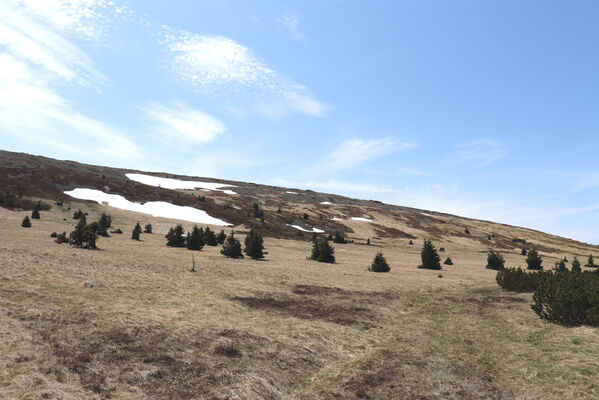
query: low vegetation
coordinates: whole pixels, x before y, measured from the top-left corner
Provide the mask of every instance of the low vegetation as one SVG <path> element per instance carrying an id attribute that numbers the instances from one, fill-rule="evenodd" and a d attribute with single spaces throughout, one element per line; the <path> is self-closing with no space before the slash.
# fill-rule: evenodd
<path id="1" fill-rule="evenodd" d="M 243 258 L 241 243 L 239 241 L 234 235 L 234 231 L 231 232 L 227 237 L 225 241 L 221 250 L 221 254 L 222 254 L 226 257 L 235 259 L 238 258 Z"/>
<path id="2" fill-rule="evenodd" d="M 369 268 L 369 271 L 374 272 L 388 272 L 390 271 L 390 267 L 387 262 L 382 252 L 379 251 L 375 256 L 373 261 Z"/>
<path id="3" fill-rule="evenodd" d="M 507 268 L 501 269 L 497 272 L 496 279 L 497 283 L 503 288 L 509 291 L 518 292 L 534 292 L 538 286 L 541 278 L 544 273 L 543 271 L 531 272 L 527 272 L 519 267 L 517 268 Z"/>
<path id="4" fill-rule="evenodd" d="M 422 264 L 418 268 L 424 269 L 441 270 L 440 258 L 434 246 L 430 240 L 425 240 L 421 252 L 421 258 Z"/>
<path id="5" fill-rule="evenodd" d="M 528 252 L 526 260 L 527 265 L 529 270 L 543 270 L 542 262 L 542 258 L 541 257 L 536 250 L 536 249 L 533 248 Z"/>
<path id="6" fill-rule="evenodd" d="M 487 263 L 486 268 L 489 269 L 495 270 L 499 270 L 503 269 L 505 264 L 505 260 L 502 254 L 491 249 L 491 250 L 488 251 L 487 258 Z"/>

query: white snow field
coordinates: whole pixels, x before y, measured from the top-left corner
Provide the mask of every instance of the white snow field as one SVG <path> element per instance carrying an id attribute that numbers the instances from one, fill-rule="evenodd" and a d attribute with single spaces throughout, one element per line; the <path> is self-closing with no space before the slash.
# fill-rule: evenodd
<path id="1" fill-rule="evenodd" d="M 323 233 L 326 231 L 316 228 L 313 227 L 312 230 L 308 230 L 298 225 L 288 225 L 289 226 L 304 232 L 317 233 Z"/>
<path id="2" fill-rule="evenodd" d="M 298 192 L 288 191 L 287 191 L 284 193 L 291 194 L 296 194 L 294 195 L 300 194 Z"/>
<path id="3" fill-rule="evenodd" d="M 124 175 L 129 179 L 147 185 L 169 189 L 187 189 L 191 190 L 195 189 L 199 189 L 222 192 L 226 194 L 237 194 L 236 192 L 226 189 L 220 189 L 223 187 L 235 187 L 235 185 L 214 183 L 212 182 L 188 181 L 184 181 L 176 179 L 159 177 L 141 174 L 132 173 L 128 173 Z"/>
<path id="4" fill-rule="evenodd" d="M 368 222 L 372 222 L 375 220 L 371 219 L 362 217 L 350 217 L 349 219 L 336 217 L 334 217 L 330 220 L 337 221 L 350 220 Z"/>
<path id="5" fill-rule="evenodd" d="M 333 203 L 326 201 L 322 201 L 324 202 L 320 202 L 320 204 L 327 205 L 332 205 Z"/>
<path id="6" fill-rule="evenodd" d="M 99 190 L 83 188 L 77 188 L 70 191 L 63 192 L 72 197 L 83 200 L 89 200 L 96 201 L 101 204 L 106 203 L 110 206 L 121 209 L 131 211 L 147 214 L 157 217 L 172 218 L 197 223 L 221 226 L 229 226 L 233 225 L 222 220 L 212 217 L 202 210 L 187 206 L 179 206 L 164 202 L 147 202 L 143 204 L 132 202 L 120 195 L 105 193 Z"/>

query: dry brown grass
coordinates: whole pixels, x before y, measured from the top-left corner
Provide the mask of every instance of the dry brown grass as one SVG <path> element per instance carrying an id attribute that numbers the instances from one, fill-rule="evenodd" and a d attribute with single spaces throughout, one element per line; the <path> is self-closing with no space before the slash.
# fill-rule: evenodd
<path id="1" fill-rule="evenodd" d="M 125 233 L 98 240 L 99 251 L 83 250 L 53 243 L 49 233 L 72 230 L 72 211 L 53 208 L 29 229 L 19 228 L 23 213 L 0 209 L 0 399 L 147 399 L 349 399 L 358 398 L 553 399 L 598 398 L 596 378 L 599 368 L 599 333 L 590 327 L 566 328 L 541 322 L 530 309 L 530 296 L 503 292 L 494 284 L 494 272 L 484 269 L 486 247 L 481 240 L 455 234 L 436 241 L 456 263 L 438 273 L 417 269 L 421 239 L 408 246 L 408 239 L 376 238 L 374 227 L 361 221 L 349 222 L 356 238 L 372 238 L 375 245 L 336 245 L 337 265 L 309 262 L 310 243 L 266 238 L 267 260 L 229 260 L 219 255 L 219 248 L 209 247 L 196 254 L 196 272 L 191 272 L 191 251 L 165 247 L 164 233 L 176 222 L 110 209 L 114 224 Z M 373 274 L 366 270 L 380 244 L 392 268 L 389 274 Z M 588 248 L 564 240 L 559 254 L 543 253 L 546 267 L 563 255 L 585 254 Z M 153 224 L 155 234 L 142 234 L 141 243 L 128 238 L 136 221 Z M 385 227 L 396 223 L 394 217 L 371 210 L 363 212 Z M 469 227 L 473 236 L 483 237 L 491 227 L 476 220 Z M 507 265 L 524 265 L 517 247 L 506 255 Z M 522 237 L 516 228 L 494 227 L 496 235 Z M 422 238 L 417 228 L 402 224 L 397 230 Z M 85 204 L 92 220 L 98 217 L 103 207 Z M 540 234 L 527 240 L 548 241 Z"/>

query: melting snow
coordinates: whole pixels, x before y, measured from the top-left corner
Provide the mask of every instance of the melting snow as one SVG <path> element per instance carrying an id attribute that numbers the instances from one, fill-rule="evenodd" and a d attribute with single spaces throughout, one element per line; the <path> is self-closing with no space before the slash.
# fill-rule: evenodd
<path id="1" fill-rule="evenodd" d="M 326 201 L 322 201 L 324 202 L 320 202 L 320 204 L 327 205 L 332 205 L 333 203 Z"/>
<path id="2" fill-rule="evenodd" d="M 288 191 L 285 192 L 288 194 L 300 194 L 298 192 Z"/>
<path id="3" fill-rule="evenodd" d="M 305 232 L 323 233 L 326 231 L 316 228 L 313 227 L 312 230 L 308 230 L 298 225 L 287 225 L 291 227 L 299 230 Z"/>
<path id="4" fill-rule="evenodd" d="M 220 189 L 223 187 L 235 187 L 235 185 L 215 183 L 211 182 L 189 181 L 184 181 L 176 179 L 159 177 L 141 174 L 131 173 L 126 173 L 126 177 L 134 181 L 147 185 L 169 189 L 187 189 L 191 190 L 196 189 L 200 189 L 214 191 L 220 191 L 226 194 L 238 194 L 233 191 L 226 189 L 227 190 Z"/>
<path id="5" fill-rule="evenodd" d="M 131 211 L 152 215 L 152 216 L 178 219 L 198 223 L 222 226 L 231 226 L 231 224 L 219 219 L 212 217 L 202 210 L 186 206 L 179 206 L 164 202 L 148 202 L 141 204 L 132 202 L 120 195 L 103 193 L 101 190 L 79 188 L 69 191 L 63 192 L 72 197 L 79 199 L 96 201 L 101 204 L 106 203 L 110 206 L 121 209 Z"/>
<path id="6" fill-rule="evenodd" d="M 351 217 L 352 220 L 368 222 L 372 222 L 373 220 L 374 219 L 370 219 L 362 217 Z"/>

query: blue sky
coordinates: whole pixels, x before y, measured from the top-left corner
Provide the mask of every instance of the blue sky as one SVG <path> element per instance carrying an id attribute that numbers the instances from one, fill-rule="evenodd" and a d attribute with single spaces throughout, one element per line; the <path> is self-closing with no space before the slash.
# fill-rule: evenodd
<path id="1" fill-rule="evenodd" d="M 524 226 L 599 244 L 599 3 L 592 1 L 253 1 L 204 1 L 6 0 L 0 3 L 0 148 L 105 165 L 215 177 L 318 190 Z"/>

